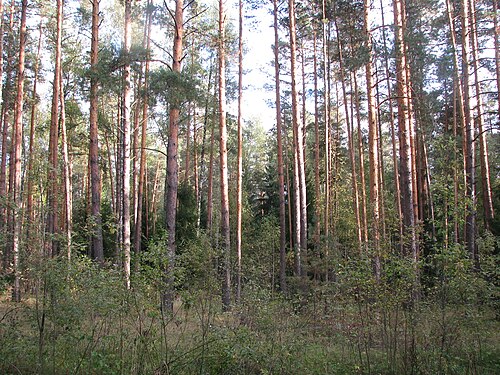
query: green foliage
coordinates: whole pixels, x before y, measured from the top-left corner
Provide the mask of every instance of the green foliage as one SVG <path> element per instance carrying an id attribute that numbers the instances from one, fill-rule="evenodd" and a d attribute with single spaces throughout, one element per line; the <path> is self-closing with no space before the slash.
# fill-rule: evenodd
<path id="1" fill-rule="evenodd" d="M 197 89 L 198 84 L 195 79 L 186 74 L 176 72 L 163 68 L 150 72 L 150 88 L 153 94 L 153 97 L 160 98 L 164 103 L 174 108 L 179 108 L 183 103 L 196 100 L 198 96 Z"/>

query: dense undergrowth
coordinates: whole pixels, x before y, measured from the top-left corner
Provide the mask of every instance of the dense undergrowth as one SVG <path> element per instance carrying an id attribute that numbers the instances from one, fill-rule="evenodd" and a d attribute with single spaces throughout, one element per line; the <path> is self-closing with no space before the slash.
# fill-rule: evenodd
<path id="1" fill-rule="evenodd" d="M 340 260 L 327 281 L 313 276 L 301 279 L 289 278 L 289 291 L 283 295 L 272 286 L 273 274 L 262 265 L 246 264 L 247 274 L 242 300 L 229 312 L 221 312 L 218 280 L 212 265 L 215 256 L 200 242 L 178 257 L 178 295 L 173 316 L 163 314 L 158 306 L 162 263 L 161 241 L 138 259 L 132 290 L 126 290 L 118 267 L 111 265 L 100 267 L 85 258 L 74 259 L 69 266 L 63 259 L 55 259 L 26 270 L 24 302 L 17 304 L 9 302 L 9 290 L 4 287 L 0 303 L 0 374 L 500 374 L 500 324 L 498 314 L 497 257 L 484 257 L 481 271 L 473 271 L 467 256 L 459 247 L 437 251 L 427 265 L 418 301 L 412 303 L 413 285 L 408 271 L 412 266 L 396 257 L 386 259 L 384 278 L 376 283 L 371 276 L 370 263 L 364 260 Z"/>

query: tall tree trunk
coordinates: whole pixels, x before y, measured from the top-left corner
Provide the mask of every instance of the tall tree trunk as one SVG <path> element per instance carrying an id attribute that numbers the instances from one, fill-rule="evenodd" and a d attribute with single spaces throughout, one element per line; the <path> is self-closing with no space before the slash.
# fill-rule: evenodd
<path id="1" fill-rule="evenodd" d="M 129 60 L 132 34 L 131 23 L 131 0 L 125 0 L 124 27 L 124 39 L 123 43 L 125 59 L 126 61 L 123 68 L 123 106 L 122 125 L 123 147 L 122 151 L 123 155 L 122 182 L 122 215 L 123 225 L 122 229 L 123 237 L 123 251 L 125 283 L 128 290 L 130 286 L 131 241 L 130 234 L 131 228 L 130 224 L 131 220 L 130 209 L 130 153 L 131 119 L 131 68 Z"/>
<path id="2" fill-rule="evenodd" d="M 337 44 L 338 44 L 340 79 L 342 89 L 345 117 L 347 132 L 347 138 L 348 150 L 351 167 L 351 176 L 352 192 L 353 210 L 355 214 L 356 224 L 356 230 L 358 245 L 358 249 L 361 254 L 362 247 L 362 236 L 359 206 L 359 196 L 357 184 L 356 165 L 355 161 L 353 139 L 351 123 L 351 119 L 349 116 L 347 93 L 345 81 L 345 71 L 343 59 L 343 47 L 340 38 L 338 24 L 334 19 L 337 36 Z"/>
<path id="3" fill-rule="evenodd" d="M 35 148 L 34 146 L 35 126 L 37 111 L 38 100 L 37 99 L 37 92 L 40 56 L 42 36 L 43 36 L 42 21 L 40 21 L 39 28 L 39 36 L 37 50 L 37 57 L 35 62 L 34 77 L 32 100 L 30 123 L 28 158 L 27 175 L 27 187 L 26 191 L 27 199 L 26 217 L 28 222 L 27 231 L 27 238 L 30 243 L 32 229 L 34 217 L 33 202 L 33 183 L 35 178 L 33 169 Z M 1 31 L 3 28 L 3 22 L 0 27 L 0 35 L 4 35 Z M 0 15 L 3 15 L 3 11 L 0 9 Z M 0 77 L 1 73 L 2 68 L 0 68 Z M 0 7 L 1 9 L 1 0 L 0 1 Z M 1 40 L 0 44 L 3 44 Z M 2 53 L 0 49 L 0 54 Z"/>
<path id="4" fill-rule="evenodd" d="M 497 86 L 497 92 L 498 114 L 498 120 L 500 123 L 500 27 L 498 19 L 498 5 L 496 0 L 492 0 L 493 6 L 493 19 L 494 37 L 495 59 L 496 82 Z"/>
<path id="5" fill-rule="evenodd" d="M 273 0 L 273 6 L 274 10 L 273 14 L 274 18 L 274 48 L 275 84 L 276 106 L 277 149 L 278 173 L 279 205 L 280 235 L 280 288 L 282 292 L 286 292 L 287 288 L 286 281 L 286 217 L 284 183 L 283 151 L 282 130 L 281 101 L 280 78 L 279 49 L 278 9 L 277 0 Z"/>
<path id="6" fill-rule="evenodd" d="M 409 251 L 413 259 L 415 270 L 415 280 L 417 280 L 418 251 L 416 233 L 413 197 L 413 183 L 414 177 L 412 173 L 413 169 L 411 135 L 410 109 L 408 83 L 406 51 L 404 36 L 403 10 L 403 5 L 401 0 L 393 0 L 395 32 L 396 60 L 396 71 L 397 81 L 396 86 L 398 110 L 398 117 L 400 148 L 400 181 L 401 185 L 403 221 L 405 231 L 404 235 L 408 240 L 405 246 L 405 251 Z"/>
<path id="7" fill-rule="evenodd" d="M 223 260 L 221 269 L 222 279 L 222 302 L 224 310 L 230 310 L 230 289 L 231 285 L 230 278 L 230 236 L 229 213 L 228 173 L 227 158 L 227 140 L 226 117 L 226 93 L 225 88 L 226 84 L 225 67 L 225 29 L 226 13 L 224 5 L 225 1 L 219 0 L 219 48 L 218 52 L 219 68 L 219 102 L 220 154 L 220 179 L 221 201 L 221 235 L 222 239 L 221 244 Z"/>
<path id="8" fill-rule="evenodd" d="M 325 246 L 324 255 L 328 263 L 330 240 L 330 172 L 331 168 L 330 161 L 330 76 L 328 46 L 328 21 L 326 13 L 326 1 L 322 0 L 322 43 L 323 73 L 324 108 L 324 115 L 323 113 L 325 132 L 325 151 L 324 162 L 325 178 L 324 217 L 324 228 Z M 325 276 L 326 281 L 328 281 L 329 273 L 327 268 Z"/>
<path id="9" fill-rule="evenodd" d="M 354 87 L 355 103 L 356 111 L 357 133 L 357 146 L 358 148 L 361 190 L 361 216 L 363 232 L 363 241 L 365 250 L 367 250 L 368 242 L 368 225 L 367 206 L 366 183 L 365 175 L 364 150 L 363 138 L 361 128 L 361 114 L 357 76 L 356 72 L 353 73 Z"/>
<path id="10" fill-rule="evenodd" d="M 53 86 L 51 114 L 50 136 L 49 141 L 49 152 L 48 191 L 48 203 L 49 201 L 47 224 L 47 232 L 49 236 L 47 243 L 47 255 L 51 257 L 58 254 L 58 241 L 56 237 L 59 232 L 58 203 L 58 150 L 59 128 L 59 110 L 60 90 L 61 86 L 60 82 L 61 78 L 61 53 L 62 31 L 63 9 L 63 0 L 57 0 L 57 19 L 56 34 L 55 57 L 55 62 Z"/>
<path id="11" fill-rule="evenodd" d="M 314 245 L 317 251 L 319 251 L 320 247 L 321 223 L 320 194 L 320 145 L 319 122 L 319 104 L 318 85 L 317 48 L 317 35 L 315 29 L 313 32 L 313 65 L 314 87 L 314 132 L 315 136 L 314 151 L 314 173 L 315 195 L 315 220 L 314 241 Z"/>
<path id="12" fill-rule="evenodd" d="M 297 191 L 300 197 L 300 203 L 296 208 L 300 213 L 299 220 L 300 224 L 300 241 L 296 246 L 297 250 L 296 255 L 296 271 L 297 275 L 302 275 L 302 270 L 301 257 L 303 252 L 307 251 L 307 209 L 306 186 L 305 170 L 303 129 L 298 122 L 299 115 L 298 106 L 298 97 L 296 81 L 296 49 L 297 51 L 296 34 L 295 0 L 289 0 L 288 5 L 289 10 L 290 48 L 291 76 L 292 106 L 292 122 L 295 133 L 294 139 L 295 143 L 296 161 L 298 174 L 297 185 Z"/>
<path id="13" fill-rule="evenodd" d="M 65 213 L 64 217 L 65 221 L 66 249 L 66 253 L 68 261 L 71 261 L 72 231 L 72 220 L 73 222 L 72 213 L 73 206 L 72 191 L 72 168 L 71 161 L 68 149 L 68 141 L 66 123 L 66 119 L 65 98 L 62 71 L 61 72 L 60 85 L 61 85 L 59 94 L 60 96 L 60 117 L 61 139 L 62 146 L 63 166 L 64 192 L 64 205 Z"/>
<path id="14" fill-rule="evenodd" d="M 242 174 L 243 164 L 242 145 L 243 141 L 242 130 L 242 106 L 243 84 L 243 5 L 242 0 L 239 0 L 239 26 L 238 67 L 238 115 L 237 119 L 238 135 L 238 150 L 237 157 L 238 161 L 237 180 L 237 227 L 236 240 L 237 262 L 237 278 L 236 282 L 237 286 L 236 295 L 236 301 L 239 302 L 241 297 L 242 248 L 241 250 L 242 242 Z"/>
<path id="15" fill-rule="evenodd" d="M 93 228 L 91 236 L 91 257 L 103 264 L 104 258 L 101 211 L 101 189 L 100 191 L 101 179 L 99 166 L 98 119 L 98 92 L 99 86 L 98 75 L 99 31 L 99 8 L 100 0 L 92 0 L 92 28 L 91 51 L 91 69 L 93 73 L 90 82 L 90 141 L 89 148 L 90 170 L 91 192 L 91 221 L 93 224 Z"/>
<path id="16" fill-rule="evenodd" d="M 475 239 L 476 225 L 476 202 L 475 179 L 475 151 L 473 118 L 470 106 L 470 85 L 469 81 L 470 73 L 470 55 L 471 51 L 470 44 L 470 36 L 471 30 L 469 21 L 470 17 L 470 12 L 468 0 L 461 0 L 461 7 L 462 35 L 462 73 L 463 99 L 465 119 L 464 138 L 465 146 L 464 150 L 465 162 L 466 184 L 466 195 L 468 199 L 466 218 L 465 242 L 470 255 L 477 267 L 478 261 L 476 243 Z"/>
<path id="17" fill-rule="evenodd" d="M 475 94 L 476 98 L 476 108 L 477 114 L 476 121 L 480 146 L 480 154 L 479 152 L 481 171 L 482 195 L 482 200 L 484 212 L 484 221 L 486 230 L 491 230 L 491 223 L 494 217 L 494 212 L 490 177 L 488 151 L 486 136 L 486 132 L 484 129 L 483 105 L 479 73 L 479 45 L 477 31 L 476 9 L 474 1 L 469 0 L 469 6 L 471 10 L 470 15 L 470 28 L 471 32 L 473 65 Z"/>
<path id="18" fill-rule="evenodd" d="M 140 160 L 140 166 L 137 196 L 137 211 L 134 234 L 134 248 L 136 252 L 141 252 L 142 230 L 142 216 L 144 197 L 144 190 L 146 171 L 146 157 L 147 153 L 146 149 L 148 114 L 149 109 L 148 104 L 149 99 L 148 92 L 148 84 L 150 64 L 150 59 L 147 57 L 144 68 L 144 77 L 142 105 L 141 141 Z M 152 14 L 150 8 L 151 4 L 151 0 L 148 0 L 148 11 L 147 11 L 145 31 L 146 37 L 146 44 L 145 46 L 148 52 L 151 46 L 151 38 Z"/>
<path id="19" fill-rule="evenodd" d="M 377 124 L 375 96 L 373 90 L 373 82 L 372 61 L 373 57 L 371 35 L 371 21 L 370 16 L 371 12 L 369 0 L 365 0 L 364 5 L 364 30 L 369 58 L 365 65 L 366 73 L 367 96 L 368 106 L 369 153 L 370 175 L 370 204 L 372 220 L 372 235 L 374 251 L 373 263 L 375 277 L 378 282 L 381 276 L 380 247 L 380 191 L 379 146 L 380 138 L 379 129 Z"/>
<path id="20" fill-rule="evenodd" d="M 178 136 L 180 107 L 179 103 L 170 102 L 169 127 L 169 132 L 167 154 L 166 196 L 165 203 L 166 224 L 168 237 L 167 248 L 167 254 L 168 262 L 165 277 L 165 288 L 162 295 L 162 306 L 165 312 L 173 312 L 174 294 L 174 281 L 173 272 L 175 264 L 176 242 L 176 218 L 177 202 L 178 180 L 178 161 L 177 157 L 178 149 Z M 176 0 L 176 5 L 174 18 L 175 28 L 175 34 L 173 46 L 173 59 L 172 66 L 173 72 L 180 75 L 181 67 L 183 40 L 183 0 Z"/>
<path id="21" fill-rule="evenodd" d="M 20 265 L 20 248 L 22 225 L 22 203 L 21 180 L 21 175 L 23 132 L 22 120 L 25 70 L 25 48 L 27 36 L 26 28 L 28 0 L 23 0 L 21 4 L 21 19 L 19 37 L 19 52 L 17 82 L 17 88 L 14 125 L 13 155 L 14 159 L 13 180 L 14 212 L 13 251 L 14 281 L 12 299 L 15 302 L 20 302 L 21 298 L 21 293 L 20 282 L 21 278 Z"/>

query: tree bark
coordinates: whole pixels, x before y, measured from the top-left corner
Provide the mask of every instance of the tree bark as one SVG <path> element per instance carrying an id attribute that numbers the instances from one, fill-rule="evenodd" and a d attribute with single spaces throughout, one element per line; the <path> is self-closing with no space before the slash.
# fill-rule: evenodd
<path id="1" fill-rule="evenodd" d="M 59 244 L 56 237 L 59 232 L 58 193 L 59 187 L 58 178 L 58 150 L 59 128 L 59 106 L 61 81 L 61 48 L 62 36 L 63 4 L 62 0 L 57 0 L 57 22 L 56 31 L 55 62 L 54 75 L 52 95 L 51 120 L 49 142 L 48 199 L 48 203 L 47 232 L 49 236 L 46 245 L 46 255 L 50 257 L 57 255 L 59 251 Z"/>
<path id="2" fill-rule="evenodd" d="M 302 253 L 307 250 L 307 207 L 306 186 L 303 135 L 303 130 L 298 121 L 299 117 L 298 104 L 298 97 L 296 79 L 296 49 L 297 51 L 296 34 L 295 0 L 289 0 L 288 5 L 289 10 L 290 48 L 291 77 L 292 115 L 292 125 L 295 130 L 294 138 L 297 170 L 298 175 L 297 182 L 297 191 L 300 198 L 299 205 L 295 208 L 300 212 L 298 217 L 300 229 L 299 243 L 296 246 L 296 259 L 295 270 L 297 275 L 302 275 L 302 260 L 301 262 Z"/>
<path id="3" fill-rule="evenodd" d="M 469 6 L 471 10 L 470 15 L 470 25 L 472 45 L 472 50 L 475 94 L 476 98 L 476 123 L 480 146 L 480 150 L 479 155 L 480 159 L 482 191 L 482 198 L 485 228 L 491 231 L 491 224 L 494 217 L 494 209 L 493 204 L 489 166 L 488 149 L 486 135 L 484 128 L 483 103 L 480 83 L 479 70 L 479 45 L 477 31 L 477 26 L 475 2 L 469 0 Z"/>
<path id="4" fill-rule="evenodd" d="M 148 92 L 148 84 L 150 64 L 150 59 L 147 57 L 144 68 L 144 77 L 142 105 L 141 141 L 140 159 L 138 188 L 137 191 L 137 212 L 135 224 L 134 237 L 134 248 L 136 252 L 141 252 L 142 232 L 142 216 L 144 196 L 144 190 L 146 170 L 146 157 L 147 153 L 146 149 L 148 114 L 149 109 L 148 104 L 149 99 Z M 146 20 L 146 48 L 149 52 L 151 45 L 151 37 L 152 15 L 150 10 L 151 0 L 149 0 L 147 5 L 148 9 Z"/>
<path id="5" fill-rule="evenodd" d="M 238 148 L 237 157 L 238 161 L 237 178 L 237 226 L 236 241 L 237 263 L 237 278 L 236 282 L 237 286 L 236 295 L 236 302 L 240 302 L 241 294 L 242 260 L 242 177 L 243 162 L 242 147 L 243 142 L 242 129 L 242 107 L 243 85 L 243 5 L 242 0 L 239 0 L 239 19 L 238 70 L 238 115 L 237 119 L 238 135 Z"/>
<path id="6" fill-rule="evenodd" d="M 401 205 L 403 214 L 405 244 L 404 248 L 405 252 L 409 252 L 412 258 L 414 266 L 415 287 L 417 286 L 418 278 L 418 252 L 415 221 L 413 184 L 414 178 L 413 174 L 412 147 L 412 129 L 410 117 L 410 98 L 408 81 L 406 51 L 404 36 L 404 22 L 403 24 L 404 10 L 403 5 L 401 0 L 393 0 L 395 32 L 396 62 L 396 86 L 398 110 L 399 139 L 400 147 L 400 177 L 402 201 Z M 418 296 L 416 287 L 414 290 L 414 297 Z"/>
<path id="7" fill-rule="evenodd" d="M 278 178 L 279 200 L 280 239 L 280 288 L 282 292 L 286 292 L 287 288 L 286 281 L 286 214 L 285 203 L 284 180 L 283 153 L 282 127 L 281 104 L 280 75 L 279 50 L 278 8 L 277 0 L 273 0 L 274 16 L 274 56 L 275 78 L 276 112 L 277 146 Z"/>
<path id="8" fill-rule="evenodd" d="M 380 281 L 381 274 L 380 249 L 380 175 L 379 144 L 380 138 L 376 115 L 376 107 L 375 98 L 373 90 L 372 63 L 373 56 L 372 48 L 371 33 L 370 29 L 371 25 L 370 16 L 371 12 L 369 0 L 365 0 L 364 5 L 364 30 L 369 57 L 365 66 L 366 72 L 367 97 L 368 105 L 369 150 L 370 178 L 370 204 L 372 220 L 372 231 L 373 249 L 374 253 L 373 260 L 374 274 L 377 281 Z"/>
<path id="9" fill-rule="evenodd" d="M 230 236 L 229 213 L 228 173 L 227 158 L 227 140 L 226 117 L 226 93 L 225 88 L 226 84 L 225 67 L 225 29 L 226 13 L 224 5 L 225 1 L 219 0 L 219 48 L 218 52 L 219 68 L 219 113 L 220 145 L 219 143 L 220 150 L 219 154 L 220 158 L 220 179 L 221 201 L 221 247 L 223 260 L 221 265 L 222 287 L 222 298 L 223 310 L 230 310 L 230 289 L 231 285 L 230 276 Z"/>
<path id="10" fill-rule="evenodd" d="M 167 154 L 166 195 L 165 204 L 165 208 L 167 232 L 168 237 L 167 241 L 167 253 L 168 263 L 165 272 L 165 288 L 162 294 L 162 308 L 167 312 L 173 313 L 174 293 L 174 281 L 173 272 L 175 265 L 176 243 L 176 224 L 177 202 L 178 180 L 178 141 L 179 121 L 180 107 L 179 103 L 170 102 L 169 131 Z M 175 33 L 173 46 L 172 63 L 172 69 L 174 73 L 180 74 L 181 68 L 183 41 L 183 0 L 176 0 L 176 5 L 174 18 L 175 28 Z"/>
<path id="11" fill-rule="evenodd" d="M 91 221 L 93 224 L 93 228 L 91 236 L 91 257 L 102 264 L 104 260 L 101 211 L 101 189 L 100 191 L 101 179 L 99 166 L 98 115 L 98 94 L 99 82 L 98 78 L 99 42 L 99 8 L 100 0 L 92 0 L 92 28 L 91 51 L 91 69 L 92 73 L 90 84 L 90 136 L 89 149 L 91 192 Z"/>
<path id="12" fill-rule="evenodd" d="M 13 180 L 14 213 L 13 218 L 14 224 L 12 253 L 13 257 L 14 282 L 13 286 L 12 299 L 15 302 L 20 302 L 21 298 L 21 290 L 20 283 L 21 279 L 20 260 L 20 247 L 22 227 L 22 204 L 21 175 L 23 132 L 22 120 L 25 70 L 25 48 L 27 36 L 26 26 L 28 1 L 22 0 L 21 7 L 21 16 L 19 38 L 19 51 L 17 81 L 17 88 L 14 124 L 14 133 L 13 148 L 14 168 L 12 172 Z"/>

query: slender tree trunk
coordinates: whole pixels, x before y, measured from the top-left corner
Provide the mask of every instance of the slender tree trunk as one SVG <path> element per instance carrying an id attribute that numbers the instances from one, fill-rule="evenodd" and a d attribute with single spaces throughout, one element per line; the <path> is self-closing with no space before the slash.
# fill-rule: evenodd
<path id="1" fill-rule="evenodd" d="M 461 0 L 461 7 L 462 35 L 462 71 L 463 99 L 465 119 L 464 137 L 465 145 L 464 151 L 465 161 L 466 185 L 466 195 L 468 199 L 466 218 L 465 240 L 468 251 L 476 266 L 478 265 L 478 259 L 475 239 L 476 225 L 476 201 L 475 178 L 475 154 L 474 131 L 473 120 L 470 105 L 470 86 L 469 82 L 470 72 L 470 31 L 471 31 L 469 22 L 470 12 L 468 0 Z"/>
<path id="2" fill-rule="evenodd" d="M 221 269 L 222 277 L 222 302 L 224 310 L 230 310 L 230 290 L 231 286 L 230 277 L 230 236 L 229 213 L 228 173 L 227 158 L 227 140 L 226 117 L 226 93 L 225 88 L 226 84 L 225 67 L 225 23 L 226 19 L 225 0 L 219 0 L 219 48 L 218 52 L 219 66 L 219 101 L 220 155 L 220 179 L 221 201 L 221 226 L 222 248 L 223 260 Z"/>
<path id="3" fill-rule="evenodd" d="M 355 71 L 353 74 L 355 102 L 356 112 L 357 130 L 358 150 L 360 170 L 361 196 L 361 216 L 363 232 L 363 241 L 365 249 L 367 251 L 368 241 L 368 227 L 367 204 L 366 183 L 365 174 L 364 151 L 363 138 L 361 128 L 361 111 L 360 106 L 358 85 L 357 80 L 357 75 Z"/>
<path id="4" fill-rule="evenodd" d="M 99 165 L 98 118 L 98 93 L 99 83 L 98 79 L 99 41 L 99 8 L 100 0 L 92 0 L 92 28 L 91 51 L 91 69 L 93 73 L 90 82 L 90 141 L 89 148 L 90 170 L 91 192 L 91 220 L 93 224 L 93 228 L 91 236 L 91 257 L 102 264 L 104 259 L 101 211 L 101 189 L 100 191 L 101 179 Z"/>
<path id="5" fill-rule="evenodd" d="M 479 45 L 477 31 L 476 10 L 474 1 L 469 0 L 469 6 L 471 10 L 470 15 L 472 50 L 474 78 L 474 83 L 476 99 L 476 109 L 477 113 L 476 122 L 480 146 L 480 153 L 479 153 L 481 169 L 482 199 L 484 213 L 484 221 L 486 230 L 491 230 L 491 223 L 494 217 L 494 212 L 489 167 L 488 148 L 484 126 L 483 105 L 479 73 Z"/>
<path id="6" fill-rule="evenodd" d="M 238 115 L 237 119 L 238 135 L 238 153 L 237 157 L 238 161 L 237 180 L 237 226 L 236 241 L 237 263 L 237 278 L 236 282 L 237 286 L 236 297 L 236 302 L 240 302 L 241 294 L 242 250 L 242 174 L 243 164 L 242 145 L 243 141 L 242 130 L 242 107 L 243 85 L 243 5 L 242 0 L 239 0 L 239 23 L 238 70 Z"/>
<path id="7" fill-rule="evenodd" d="M 60 86 L 61 85 L 59 94 L 60 96 L 60 117 L 61 139 L 62 145 L 63 167 L 64 191 L 65 226 L 66 244 L 66 253 L 68 261 L 71 261 L 72 233 L 72 223 L 73 219 L 72 214 L 73 205 L 72 192 L 72 167 L 68 149 L 68 141 L 66 123 L 66 118 L 65 99 L 62 72 L 61 70 Z"/>
<path id="8" fill-rule="evenodd" d="M 323 68 L 323 80 L 324 102 L 325 144 L 324 168 L 325 170 L 325 186 L 324 209 L 324 224 L 325 248 L 324 254 L 328 265 L 328 263 L 330 240 L 330 174 L 331 167 L 330 162 L 330 78 L 328 46 L 328 20 L 326 16 L 326 1 L 322 0 L 322 26 L 322 46 Z M 326 281 L 328 281 L 329 273 L 327 268 L 325 276 Z"/>
<path id="9" fill-rule="evenodd" d="M 165 312 L 173 312 L 174 294 L 174 278 L 173 273 L 175 265 L 176 243 L 176 222 L 178 179 L 178 137 L 180 108 L 178 103 L 172 102 L 170 106 L 169 135 L 168 139 L 167 158 L 166 193 L 165 208 L 167 232 L 168 236 L 167 249 L 168 264 L 165 273 L 165 287 L 162 297 L 162 306 Z M 176 0 L 176 5 L 174 18 L 175 28 L 175 33 L 172 58 L 173 56 L 172 69 L 176 74 L 180 74 L 181 68 L 183 41 L 183 0 Z"/>
<path id="10" fill-rule="evenodd" d="M 314 245 L 317 251 L 319 251 L 320 247 L 321 223 L 320 194 L 320 148 L 319 119 L 318 77 L 317 48 L 317 36 L 316 31 L 313 31 L 313 65 L 314 87 L 314 132 L 315 136 L 314 153 L 314 172 L 315 194 L 315 220 L 314 241 Z"/>
<path id="11" fill-rule="evenodd" d="M 27 192 L 26 190 L 27 200 L 26 217 L 28 222 L 27 231 L 27 238 L 30 243 L 32 229 L 34 217 L 33 206 L 33 187 L 34 177 L 33 168 L 35 147 L 34 149 L 35 124 L 37 113 L 37 107 L 38 103 L 37 98 L 37 92 L 41 44 L 43 32 L 42 25 L 42 21 L 40 21 L 39 28 L 39 36 L 37 50 L 37 57 L 35 62 L 34 77 L 32 100 L 30 123 L 28 166 L 27 169 Z M 2 23 L 0 27 L 0 35 L 3 35 L 3 23 L 0 19 Z M 0 0 L 0 15 L 3 15 L 3 12 Z M 0 68 L 0 77 L 2 76 L 1 73 L 2 68 Z M 0 41 L 0 46 L 4 42 Z M 2 53 L 0 49 L 0 54 Z"/>
<path id="12" fill-rule="evenodd" d="M 144 72 L 144 81 L 143 88 L 144 92 L 142 100 L 142 112 L 141 135 L 140 166 L 138 186 L 137 197 L 137 212 L 135 224 L 134 237 L 134 248 L 136 252 L 141 252 L 142 230 L 142 216 L 144 197 L 144 190 L 146 171 L 146 157 L 147 153 L 146 149 L 148 114 L 149 109 L 148 104 L 149 99 L 148 92 L 148 84 L 150 64 L 149 58 L 147 58 L 145 63 Z M 152 17 L 150 9 L 151 4 L 151 0 L 148 0 L 148 10 L 146 18 L 146 48 L 149 52 L 151 45 L 151 37 L 150 39 L 152 21 Z"/>
<path id="13" fill-rule="evenodd" d="M 26 28 L 28 0 L 22 0 L 21 7 L 21 16 L 19 38 L 19 52 L 17 82 L 17 88 L 14 125 L 13 156 L 14 158 L 13 181 L 14 211 L 13 252 L 14 281 L 12 299 L 15 302 L 20 302 L 21 298 L 21 292 L 20 283 L 21 279 L 20 264 L 20 247 L 22 227 L 22 203 L 21 180 L 21 175 L 23 132 L 22 120 L 25 70 L 25 48 L 27 36 Z"/>
<path id="14" fill-rule="evenodd" d="M 351 127 L 351 121 L 349 114 L 347 95 L 345 80 L 343 56 L 343 47 L 340 38 L 338 25 L 336 19 L 334 19 L 337 36 L 337 40 L 339 56 L 339 62 L 340 78 L 343 96 L 343 100 L 347 132 L 347 137 L 348 151 L 350 159 L 351 169 L 352 198 L 353 202 L 353 210 L 355 214 L 356 222 L 356 231 L 358 243 L 358 249 L 361 254 L 362 248 L 362 236 L 359 206 L 359 196 L 357 184 L 356 165 L 355 161 L 353 139 Z"/>
<path id="15" fill-rule="evenodd" d="M 493 6 L 493 17 L 494 37 L 495 59 L 496 80 L 497 88 L 498 117 L 500 123 L 500 27 L 498 19 L 498 5 L 496 0 L 492 0 Z"/>
<path id="16" fill-rule="evenodd" d="M 299 277 L 302 273 L 301 255 L 307 250 L 307 209 L 306 186 L 303 135 L 303 130 L 298 121 L 299 116 L 298 105 L 298 99 L 296 79 L 296 30 L 295 7 L 295 0 L 288 0 L 289 10 L 290 46 L 291 78 L 292 104 L 292 123 L 295 130 L 295 137 L 294 135 L 296 154 L 296 161 L 298 173 L 298 178 L 297 180 L 298 186 L 297 190 L 300 197 L 300 204 L 295 208 L 300 212 L 299 216 L 300 228 L 300 241 L 296 246 L 297 250 L 296 255 L 296 272 Z"/>
<path id="17" fill-rule="evenodd" d="M 274 48 L 275 84 L 276 106 L 277 147 L 278 177 L 279 201 L 280 238 L 280 288 L 282 292 L 286 292 L 287 288 L 286 281 L 286 215 L 285 203 L 284 180 L 283 152 L 282 129 L 281 102 L 280 77 L 279 50 L 278 8 L 277 0 L 273 0 L 274 16 Z"/>
<path id="18" fill-rule="evenodd" d="M 380 247 L 380 189 L 379 148 L 380 136 L 377 124 L 375 96 L 373 90 L 373 81 L 372 62 L 373 57 L 371 35 L 370 26 L 371 28 L 371 21 L 370 16 L 371 12 L 369 0 L 365 0 L 364 5 L 364 29 L 368 52 L 369 50 L 369 58 L 365 65 L 366 73 L 367 96 L 368 106 L 369 153 L 370 175 L 370 205 L 372 220 L 372 238 L 374 250 L 373 262 L 375 278 L 378 282 L 381 276 Z"/>
<path id="19" fill-rule="evenodd" d="M 412 175 L 413 167 L 412 156 L 410 108 L 407 75 L 407 68 L 406 51 L 404 37 L 403 10 L 401 0 L 393 0 L 394 12 L 395 35 L 396 57 L 396 71 L 397 81 L 396 85 L 398 109 L 398 118 L 400 146 L 400 160 L 402 203 L 403 220 L 405 232 L 404 234 L 408 241 L 405 245 L 412 257 L 415 269 L 415 281 L 418 280 L 417 268 L 418 262 L 418 255 L 413 198 L 413 184 L 414 176 Z"/>
<path id="20" fill-rule="evenodd" d="M 125 0 L 124 27 L 124 52 L 126 61 L 123 68 L 123 113 L 122 118 L 123 154 L 122 198 L 123 202 L 122 210 L 123 224 L 122 230 L 123 234 L 123 245 L 124 271 L 126 287 L 130 289 L 131 242 L 130 233 L 131 229 L 130 200 L 130 171 L 130 147 L 131 125 L 131 68 L 129 59 L 130 53 L 132 33 L 131 22 L 131 0 Z"/>
<path id="21" fill-rule="evenodd" d="M 47 255 L 50 257 L 57 255 L 59 251 L 58 247 L 59 245 L 56 237 L 59 232 L 58 203 L 58 152 L 59 126 L 59 110 L 61 70 L 61 51 L 62 31 L 63 9 L 63 0 L 57 0 L 57 16 L 54 75 L 51 114 L 51 119 L 49 145 L 49 156 L 48 187 L 48 199 L 49 205 L 48 209 L 47 230 L 49 237 L 47 243 Z"/>

